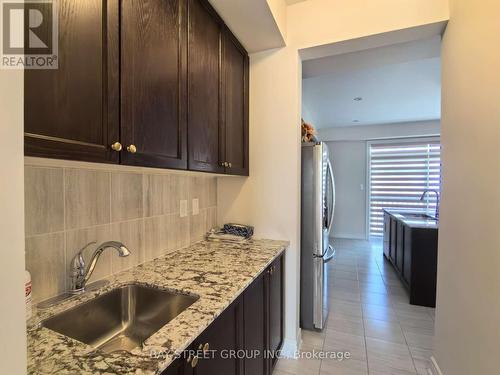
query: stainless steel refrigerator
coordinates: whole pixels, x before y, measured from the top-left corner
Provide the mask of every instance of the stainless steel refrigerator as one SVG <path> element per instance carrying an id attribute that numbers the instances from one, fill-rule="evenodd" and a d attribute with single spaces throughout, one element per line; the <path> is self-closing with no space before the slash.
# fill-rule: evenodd
<path id="1" fill-rule="evenodd" d="M 330 243 L 329 237 L 332 227 L 335 204 L 335 186 L 332 168 L 329 158 L 328 148 L 325 143 L 302 143 L 301 220 L 301 262 L 300 321 L 302 329 L 315 330 L 323 330 L 328 314 L 328 295 L 327 264 L 334 256 L 334 250 Z"/>

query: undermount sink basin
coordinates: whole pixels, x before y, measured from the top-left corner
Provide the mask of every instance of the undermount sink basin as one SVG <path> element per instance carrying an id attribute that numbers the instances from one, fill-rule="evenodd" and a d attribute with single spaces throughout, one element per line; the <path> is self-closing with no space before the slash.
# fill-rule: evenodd
<path id="1" fill-rule="evenodd" d="M 136 284 L 131 284 L 113 290 L 94 299 L 52 317 L 42 322 L 42 326 L 106 352 L 111 352 L 119 350 L 130 350 L 142 344 L 145 340 L 178 315 L 196 301 L 199 297 L 181 294 L 176 294 L 168 291 Z"/>

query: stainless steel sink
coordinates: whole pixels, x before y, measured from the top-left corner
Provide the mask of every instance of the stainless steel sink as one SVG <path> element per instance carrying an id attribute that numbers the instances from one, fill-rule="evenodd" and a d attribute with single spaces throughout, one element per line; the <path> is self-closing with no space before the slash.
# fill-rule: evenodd
<path id="1" fill-rule="evenodd" d="M 42 326 L 106 352 L 111 352 L 119 350 L 130 350 L 140 345 L 149 337 L 195 302 L 199 298 L 189 295 L 177 294 L 167 291 L 136 284 L 131 284 L 113 290 L 96 298 L 57 315 L 42 322 Z"/>

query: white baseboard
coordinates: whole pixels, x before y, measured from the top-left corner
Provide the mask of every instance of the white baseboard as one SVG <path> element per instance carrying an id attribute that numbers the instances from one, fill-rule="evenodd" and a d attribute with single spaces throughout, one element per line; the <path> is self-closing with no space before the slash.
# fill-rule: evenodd
<path id="1" fill-rule="evenodd" d="M 443 374 L 434 356 L 431 356 L 430 360 L 431 360 L 432 367 L 431 372 L 432 370 L 432 375 L 443 375 Z"/>
<path id="2" fill-rule="evenodd" d="M 285 338 L 283 344 L 281 351 L 281 357 L 288 358 L 295 358 L 297 352 L 300 346 L 301 340 L 301 330 L 299 329 L 296 339 Z"/>

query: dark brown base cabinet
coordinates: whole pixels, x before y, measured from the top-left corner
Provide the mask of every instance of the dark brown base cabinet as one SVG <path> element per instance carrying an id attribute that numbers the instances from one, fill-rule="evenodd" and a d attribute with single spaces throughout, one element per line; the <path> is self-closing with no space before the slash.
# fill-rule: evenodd
<path id="1" fill-rule="evenodd" d="M 276 364 L 283 342 L 284 325 L 283 316 L 283 299 L 284 257 L 281 255 L 211 324 L 193 343 L 187 350 L 184 356 L 173 363 L 164 371 L 162 375 L 271 375 Z"/>
<path id="2" fill-rule="evenodd" d="M 161 168 L 184 169 L 225 174 L 248 175 L 248 93 L 249 59 L 246 51 L 206 0 L 59 0 L 59 39 L 58 70 L 25 70 L 25 155 L 30 156 Z"/>
<path id="3" fill-rule="evenodd" d="M 393 265 L 403 284 L 409 292 L 410 304 L 432 307 L 436 306 L 437 261 L 438 229 L 412 227 L 407 225 L 398 219 L 384 211 L 384 233 L 383 250 L 385 258 Z"/>

